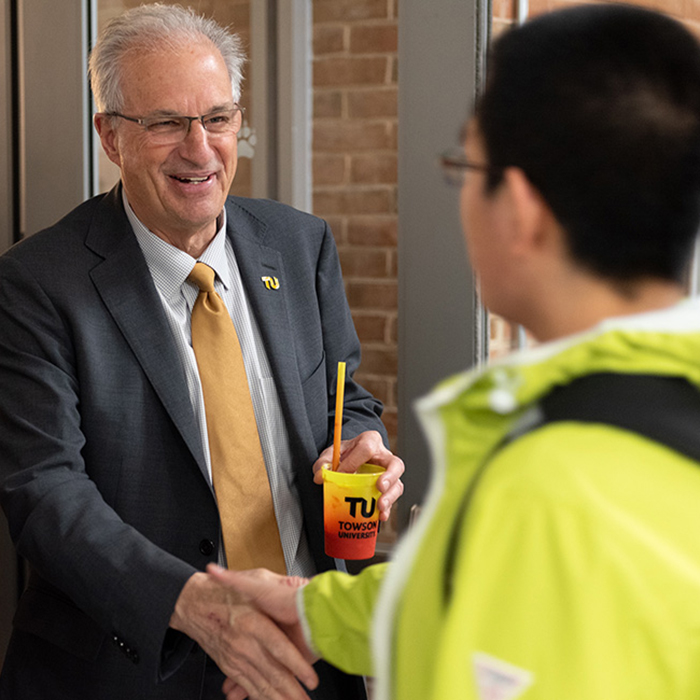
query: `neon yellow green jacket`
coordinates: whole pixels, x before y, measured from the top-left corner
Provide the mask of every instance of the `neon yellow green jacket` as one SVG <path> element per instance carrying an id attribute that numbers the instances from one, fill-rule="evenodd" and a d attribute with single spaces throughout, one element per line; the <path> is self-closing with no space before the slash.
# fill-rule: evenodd
<path id="1" fill-rule="evenodd" d="M 521 353 L 486 370 L 452 378 L 417 405 L 433 452 L 434 478 L 419 522 L 402 542 L 391 564 L 371 567 L 355 578 L 333 572 L 318 576 L 300 592 L 300 607 L 311 643 L 325 659 L 349 672 L 376 676 L 376 700 L 687 700 L 700 698 L 700 465 L 638 435 L 600 424 L 555 423 L 523 436 L 496 454 L 475 490 L 465 517 L 458 518 L 459 507 L 477 468 L 488 453 L 550 388 L 591 372 L 653 373 L 684 376 L 700 388 L 700 304 L 687 301 L 667 311 L 609 320 L 592 331 Z M 457 536 L 452 577 L 447 577 L 450 543 L 456 529 Z"/>

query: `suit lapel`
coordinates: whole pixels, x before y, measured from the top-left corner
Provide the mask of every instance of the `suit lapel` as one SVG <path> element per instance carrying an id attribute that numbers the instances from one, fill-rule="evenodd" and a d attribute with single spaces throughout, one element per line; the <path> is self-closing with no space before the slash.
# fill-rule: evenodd
<path id="1" fill-rule="evenodd" d="M 140 248 L 124 212 L 119 189 L 115 189 L 105 197 L 86 238 L 86 245 L 104 259 L 91 272 L 91 277 L 105 305 L 117 324 L 160 400 L 187 444 L 203 474 L 207 473 L 200 436 L 188 392 L 186 379 L 161 302 Z"/>
<path id="2" fill-rule="evenodd" d="M 229 206 L 227 210 L 227 235 L 231 238 L 244 287 L 255 318 L 260 329 L 266 352 L 269 360 L 285 418 L 292 447 L 297 455 L 301 449 L 304 453 L 313 454 L 315 449 L 306 414 L 298 368 L 294 338 L 287 306 L 286 288 L 290 281 L 286 279 L 282 257 L 278 250 L 262 243 L 267 239 L 267 227 L 238 207 Z M 274 279 L 266 283 L 265 277 Z"/>

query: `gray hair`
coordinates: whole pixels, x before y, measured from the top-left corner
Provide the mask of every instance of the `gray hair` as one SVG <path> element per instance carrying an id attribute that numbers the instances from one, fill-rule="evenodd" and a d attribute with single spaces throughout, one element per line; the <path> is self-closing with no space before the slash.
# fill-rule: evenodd
<path id="1" fill-rule="evenodd" d="M 200 41 L 204 38 L 212 42 L 221 54 L 227 68 L 231 82 L 234 102 L 239 100 L 245 54 L 239 37 L 213 20 L 196 14 L 191 8 L 155 3 L 134 8 L 109 21 L 100 33 L 89 59 L 89 74 L 93 93 L 98 111 L 107 112 L 117 112 L 122 110 L 124 101 L 121 83 L 122 58 L 132 50 L 153 51 L 165 49 L 178 50 L 183 41 Z"/>

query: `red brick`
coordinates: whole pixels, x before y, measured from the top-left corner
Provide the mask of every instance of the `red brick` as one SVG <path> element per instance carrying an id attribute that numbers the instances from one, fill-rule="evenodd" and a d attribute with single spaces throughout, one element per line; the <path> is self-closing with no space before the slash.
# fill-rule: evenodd
<path id="1" fill-rule="evenodd" d="M 397 283 L 394 281 L 379 282 L 355 281 L 350 280 L 347 284 L 347 293 L 349 303 L 352 309 L 375 310 L 393 310 L 397 308 Z"/>
<path id="2" fill-rule="evenodd" d="M 397 360 L 397 226 L 396 205 L 397 95 L 395 54 L 397 50 L 396 0 L 313 0 L 314 24 L 314 211 L 327 219 L 337 242 L 347 293 L 363 350 L 363 362 L 356 378 L 385 404 L 385 422 L 394 450 L 397 442 L 396 382 Z M 384 528 L 383 535 L 395 538 L 395 534 Z"/>
<path id="3" fill-rule="evenodd" d="M 347 58 L 335 57 L 315 59 L 313 63 L 313 83 L 315 87 L 334 86 L 380 84 L 387 82 L 388 68 L 388 57 L 355 57 Z"/>
<path id="4" fill-rule="evenodd" d="M 236 174 L 229 193 L 238 196 L 250 196 L 251 192 L 252 174 L 252 163 L 250 159 L 246 158 L 239 158 L 237 164 Z"/>
<path id="5" fill-rule="evenodd" d="M 389 189 L 373 189 L 351 190 L 346 189 L 336 190 L 315 190 L 313 194 L 313 211 L 321 216 L 337 214 L 353 214 L 388 213 L 395 210 L 395 196 Z"/>
<path id="6" fill-rule="evenodd" d="M 396 88 L 382 88 L 380 89 L 372 89 L 352 90 L 348 91 L 348 117 L 353 118 L 397 117 L 398 92 Z"/>
<path id="7" fill-rule="evenodd" d="M 342 26 L 315 25 L 313 29 L 313 52 L 315 56 L 331 53 L 336 53 L 344 50 L 344 39 L 345 31 Z"/>
<path id="8" fill-rule="evenodd" d="M 390 380 L 383 378 L 378 378 L 366 376 L 360 371 L 355 376 L 358 382 L 376 398 L 384 404 L 385 408 L 396 405 L 392 402 L 392 389 Z M 360 368 L 362 370 L 362 363 Z"/>
<path id="9" fill-rule="evenodd" d="M 398 343 L 398 317 L 394 316 L 390 321 L 389 328 L 389 340 L 393 343 Z"/>
<path id="10" fill-rule="evenodd" d="M 355 245 L 396 246 L 397 242 L 397 220 L 395 216 L 356 216 L 349 221 L 347 234 L 348 242 Z"/>
<path id="11" fill-rule="evenodd" d="M 529 16 L 532 17 L 550 11 L 551 0 L 529 0 Z"/>
<path id="12" fill-rule="evenodd" d="M 340 21 L 345 22 L 352 22 L 360 20 L 371 19 L 387 18 L 389 10 L 387 0 L 313 0 L 313 23 Z"/>
<path id="13" fill-rule="evenodd" d="M 389 251 L 389 275 L 394 277 L 398 277 L 398 251 L 395 249 Z"/>
<path id="14" fill-rule="evenodd" d="M 249 28 L 250 24 L 250 16 L 249 3 L 229 3 L 213 2 L 210 9 L 203 8 L 197 8 L 200 13 L 213 17 L 218 23 L 224 26 L 231 26 L 235 32 L 239 32 L 239 28 Z"/>
<path id="15" fill-rule="evenodd" d="M 341 215 L 337 216 L 330 215 L 323 217 L 332 232 L 337 245 L 344 245 L 347 241 L 347 218 Z"/>
<path id="16" fill-rule="evenodd" d="M 342 93 L 338 91 L 316 90 L 313 96 L 313 115 L 315 119 L 324 118 L 340 118 L 342 115 Z"/>
<path id="17" fill-rule="evenodd" d="M 397 180 L 397 155 L 393 154 L 373 154 L 353 156 L 351 160 L 350 179 L 351 183 L 366 184 L 396 184 Z"/>
<path id="18" fill-rule="evenodd" d="M 362 343 L 385 343 L 388 330 L 389 317 L 384 314 L 370 314 L 359 312 L 355 312 L 353 316 L 354 325 Z"/>
<path id="19" fill-rule="evenodd" d="M 398 150 L 398 124 L 396 120 L 387 123 L 387 128 L 389 132 L 389 138 L 391 145 L 391 149 Z"/>
<path id="20" fill-rule="evenodd" d="M 633 3 L 627 0 L 625 4 L 632 4 L 656 10 L 677 17 L 684 17 L 684 0 L 635 0 Z"/>
<path id="21" fill-rule="evenodd" d="M 359 277 L 366 278 L 385 278 L 388 274 L 388 255 L 387 251 L 376 248 L 368 248 L 362 249 L 351 247 L 339 251 L 340 258 L 343 275 L 346 280 Z"/>
<path id="22" fill-rule="evenodd" d="M 396 349 L 382 349 L 371 347 L 367 347 L 362 350 L 361 370 L 363 374 L 384 375 L 395 375 L 397 371 L 397 353 Z"/>
<path id="23" fill-rule="evenodd" d="M 511 20 L 515 19 L 515 4 L 513 0 L 492 0 L 492 17 L 494 18 Z"/>
<path id="24" fill-rule="evenodd" d="M 546 11 L 547 11 L 547 0 L 528 0 L 528 17 L 533 17 Z M 499 18 L 495 18 L 494 22 L 499 28 L 503 27 L 507 24 L 499 19 Z"/>
<path id="25" fill-rule="evenodd" d="M 313 159 L 313 180 L 314 186 L 325 185 L 333 185 L 345 183 L 346 178 L 346 172 L 345 155 L 314 154 Z"/>
<path id="26" fill-rule="evenodd" d="M 352 27 L 350 31 L 350 52 L 355 54 L 360 53 L 366 54 L 371 53 L 395 53 L 398 49 L 398 28 L 396 24 L 376 25 L 360 25 Z"/>
<path id="27" fill-rule="evenodd" d="M 353 120 L 324 120 L 315 122 L 313 129 L 313 151 L 318 152 L 347 152 L 373 150 L 390 150 L 396 147 L 396 132 L 391 124 L 383 121 L 371 122 L 365 122 Z"/>
<path id="28" fill-rule="evenodd" d="M 532 0 L 529 6 L 529 18 L 541 13 L 574 6 L 596 4 L 595 0 Z"/>
<path id="29" fill-rule="evenodd" d="M 700 0 L 684 0 L 683 16 L 685 20 L 697 21 L 700 20 Z"/>
<path id="30" fill-rule="evenodd" d="M 390 397 L 387 402 L 388 407 L 396 407 L 398 403 L 398 383 L 396 378 L 392 377 L 390 383 Z M 398 349 L 397 352 L 398 355 Z"/>

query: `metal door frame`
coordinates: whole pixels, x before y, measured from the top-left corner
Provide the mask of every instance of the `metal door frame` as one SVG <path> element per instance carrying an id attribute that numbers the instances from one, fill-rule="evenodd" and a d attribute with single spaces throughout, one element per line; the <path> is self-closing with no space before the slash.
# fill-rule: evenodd
<path id="1" fill-rule="evenodd" d="M 485 360 L 489 339 L 485 312 L 477 300 L 476 285 L 469 266 L 460 225 L 458 193 L 444 183 L 435 162 L 439 153 L 455 144 L 483 80 L 490 29 L 490 0 L 399 0 L 399 158 L 398 189 L 399 210 L 398 259 L 399 290 L 399 341 L 398 408 L 399 453 L 406 463 L 405 492 L 399 507 L 401 530 L 408 525 L 412 507 L 421 505 L 430 476 L 430 458 L 426 442 L 414 414 L 413 403 L 443 378 Z"/>

